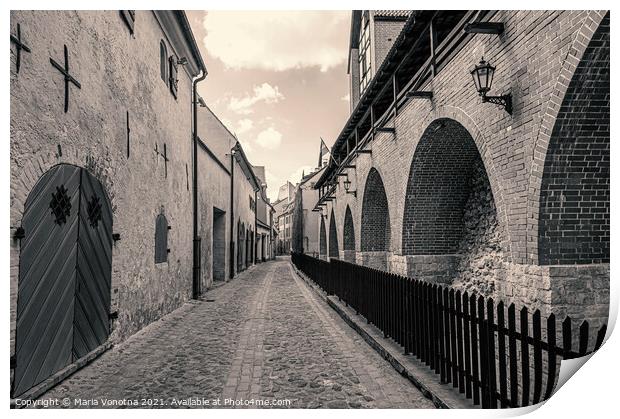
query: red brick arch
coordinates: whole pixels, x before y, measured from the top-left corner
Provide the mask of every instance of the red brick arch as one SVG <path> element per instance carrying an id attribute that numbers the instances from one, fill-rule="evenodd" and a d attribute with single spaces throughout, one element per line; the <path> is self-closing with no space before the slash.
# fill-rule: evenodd
<path id="1" fill-rule="evenodd" d="M 343 250 L 348 251 L 355 251 L 355 233 L 353 219 L 351 210 L 348 204 L 345 211 L 345 214 L 343 228 Z"/>
<path id="2" fill-rule="evenodd" d="M 366 179 L 362 204 L 360 246 L 361 251 L 388 251 L 390 248 L 390 228 L 389 208 L 386 194 L 382 178 L 377 169 L 373 167 L 369 172 Z"/>
<path id="3" fill-rule="evenodd" d="M 561 109 L 574 76 L 594 35 L 604 18 L 610 15 L 604 11 L 590 11 L 588 16 L 583 22 L 581 28 L 577 31 L 553 90 L 546 101 L 546 109 L 543 114 L 541 126 L 533 148 L 533 158 L 528 187 L 528 194 L 527 217 L 528 223 L 526 231 L 527 261 L 536 264 L 540 264 L 539 238 L 541 193 L 543 186 L 544 173 L 550 144 Z"/>
<path id="4" fill-rule="evenodd" d="M 610 102 L 609 97 L 610 75 L 610 22 L 608 14 L 600 23 L 574 72 L 556 117 L 551 136 L 548 142 L 540 189 L 538 227 L 538 263 L 542 265 L 608 263 L 610 258 Z"/>
<path id="5" fill-rule="evenodd" d="M 473 175 L 483 178 L 480 181 L 489 185 L 489 180 L 481 155 L 473 138 L 467 129 L 454 119 L 440 118 L 435 120 L 426 128 L 415 150 L 409 173 L 403 214 L 402 247 L 402 255 L 434 255 L 455 254 L 459 252 L 459 244 L 466 229 L 464 216 L 465 206 L 472 192 Z"/>
<path id="6" fill-rule="evenodd" d="M 329 250 L 328 250 L 330 258 L 339 258 L 339 249 L 338 242 L 337 229 L 335 217 L 333 207 L 332 209 L 330 218 L 329 229 L 329 240 L 328 242 Z"/>

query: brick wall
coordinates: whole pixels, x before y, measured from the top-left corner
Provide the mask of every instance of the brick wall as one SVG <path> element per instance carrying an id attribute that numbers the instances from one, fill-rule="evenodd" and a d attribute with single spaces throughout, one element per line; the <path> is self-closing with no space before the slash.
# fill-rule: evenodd
<path id="1" fill-rule="evenodd" d="M 402 250 L 403 254 L 430 254 L 435 255 L 456 253 L 464 230 L 463 215 L 465 203 L 469 194 L 471 184 L 470 180 L 475 162 L 481 159 L 472 137 L 463 126 L 454 120 L 439 119 L 429 126 L 420 140 L 415 153 L 409 174 L 403 223 L 403 239 Z"/>
<path id="2" fill-rule="evenodd" d="M 390 220 L 389 216 L 388 203 L 382 179 L 378 171 L 373 168 L 368 175 L 364 191 L 362 210 L 361 233 L 361 251 L 385 251 L 389 249 L 390 243 Z"/>
<path id="3" fill-rule="evenodd" d="M 330 218 L 329 231 L 329 242 L 328 240 L 329 248 L 329 257 L 338 258 L 340 256 L 339 252 L 338 239 L 336 222 L 333 209 L 332 210 Z"/>
<path id="4" fill-rule="evenodd" d="M 556 120 L 546 157 L 540 200 L 539 237 L 539 262 L 544 265 L 598 263 L 609 262 L 610 226 L 610 42 L 609 30 L 610 20 L 608 14 L 593 36 L 571 80 Z"/>
<path id="5" fill-rule="evenodd" d="M 473 35 L 437 75 L 419 88 L 433 91 L 433 100 L 409 100 L 400 108 L 396 117 L 392 115 L 383 125 L 395 128 L 395 133 L 377 132 L 367 147 L 373 153 L 358 155 L 352 162 L 355 168 L 345 170 L 351 181 L 351 190 L 357 190 L 357 198 L 338 187 L 335 200 L 329 203 L 338 220 L 344 220 L 347 205 L 351 210 L 354 224 L 358 264 L 377 256 L 365 255 L 365 218 L 363 209 L 367 204 L 364 194 L 367 183 L 379 172 L 389 207 L 390 253 L 384 268 L 404 273 L 411 271 L 432 273 L 453 272 L 450 282 L 460 271 L 495 271 L 495 294 L 498 298 L 547 310 L 570 306 L 569 301 L 584 305 L 574 308 L 589 318 L 604 318 L 609 286 L 609 263 L 579 265 L 579 270 L 563 271 L 561 276 L 549 272 L 550 266 L 539 266 L 539 208 L 547 149 L 562 104 L 580 62 L 593 60 L 585 52 L 606 12 L 596 11 L 499 11 L 492 19 L 505 23 L 505 32 L 502 36 Z M 462 126 L 473 142 L 485 169 L 495 208 L 494 239 L 490 241 L 494 263 L 488 265 L 477 258 L 485 255 L 482 242 L 469 252 L 474 258 L 461 258 L 463 234 L 450 236 L 450 240 L 439 241 L 434 259 L 425 258 L 428 254 L 414 254 L 404 246 L 415 238 L 404 235 L 420 227 L 409 223 L 406 216 L 416 204 L 408 192 L 408 181 L 417 150 L 428 128 L 447 118 Z M 513 93 L 513 115 L 492 104 L 483 104 L 475 89 L 469 71 L 483 56 L 497 67 L 491 94 Z M 475 164 L 463 165 L 454 155 L 451 161 L 464 169 L 455 180 L 468 193 L 449 189 L 449 184 L 428 175 L 427 186 L 439 189 L 438 197 L 450 195 L 456 220 L 467 223 L 455 208 L 466 211 L 469 191 L 463 179 Z M 601 112 L 601 133 L 606 129 L 608 114 Z M 596 88 L 589 81 L 582 86 L 593 95 Z M 454 231 L 452 225 L 439 227 L 439 233 Z M 607 163 L 602 153 L 596 165 L 604 167 Z M 505 269 L 492 268 L 500 258 Z M 481 228 L 476 237 L 489 236 Z M 426 250 L 432 249 L 432 241 Z"/>

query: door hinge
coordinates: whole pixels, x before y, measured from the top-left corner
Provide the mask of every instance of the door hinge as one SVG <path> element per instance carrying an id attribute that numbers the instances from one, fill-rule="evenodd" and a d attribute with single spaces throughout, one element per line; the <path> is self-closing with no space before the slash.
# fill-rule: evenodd
<path id="1" fill-rule="evenodd" d="M 24 228 L 20 226 L 21 227 L 17 227 L 13 235 L 13 238 L 16 239 L 21 239 L 25 237 L 25 232 Z"/>

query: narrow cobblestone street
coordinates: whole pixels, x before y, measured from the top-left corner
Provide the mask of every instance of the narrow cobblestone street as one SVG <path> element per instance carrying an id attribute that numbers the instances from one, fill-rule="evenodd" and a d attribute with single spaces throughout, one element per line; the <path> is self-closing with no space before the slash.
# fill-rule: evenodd
<path id="1" fill-rule="evenodd" d="M 288 259 L 280 259 L 274 262 L 263 263 L 243 273 L 229 283 L 207 292 L 202 300 L 187 304 L 114 348 L 46 394 L 42 398 L 71 399 L 71 406 L 80 407 L 74 400 L 136 400 L 147 399 L 158 407 L 180 407 L 178 401 L 190 399 L 220 399 L 223 408 L 225 399 L 242 400 L 289 400 L 291 408 L 434 408 L 433 404 L 374 351 L 292 272 Z"/>

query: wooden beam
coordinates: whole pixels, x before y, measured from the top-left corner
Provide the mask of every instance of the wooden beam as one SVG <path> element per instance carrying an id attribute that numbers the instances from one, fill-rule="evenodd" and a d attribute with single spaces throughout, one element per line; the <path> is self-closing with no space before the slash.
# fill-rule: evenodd
<path id="1" fill-rule="evenodd" d="M 379 127 L 381 128 L 377 128 L 377 132 L 395 133 L 395 128 L 391 127 Z"/>
<path id="2" fill-rule="evenodd" d="M 473 22 L 467 24 L 464 28 L 464 32 L 470 34 L 490 34 L 501 35 L 504 31 L 504 22 Z"/>
<path id="3" fill-rule="evenodd" d="M 372 154 L 372 150 L 368 149 L 363 149 L 365 150 L 358 150 L 357 153 L 360 154 Z"/>
<path id="4" fill-rule="evenodd" d="M 431 20 L 429 27 L 430 44 L 431 56 L 431 72 L 433 79 L 436 74 L 436 43 L 437 37 L 434 19 Z"/>
<path id="5" fill-rule="evenodd" d="M 354 165 L 346 165 L 342 167 L 345 169 L 354 169 L 357 167 Z"/>

